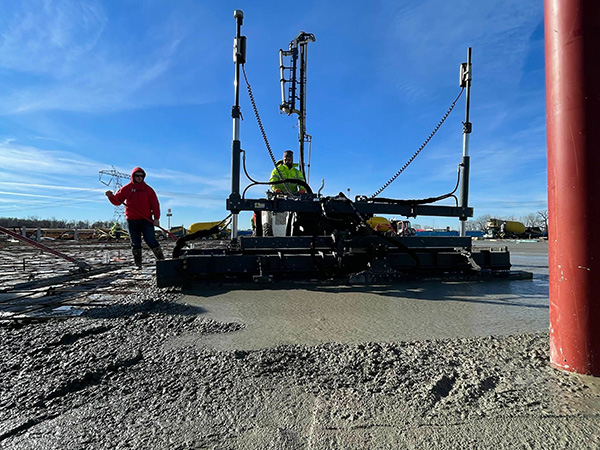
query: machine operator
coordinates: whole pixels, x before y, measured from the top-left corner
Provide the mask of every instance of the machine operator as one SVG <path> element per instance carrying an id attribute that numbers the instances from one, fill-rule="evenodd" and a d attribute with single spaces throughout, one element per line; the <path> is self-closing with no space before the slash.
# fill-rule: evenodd
<path id="1" fill-rule="evenodd" d="M 298 165 L 293 162 L 293 150 L 284 150 L 282 163 L 278 164 L 277 168 L 273 169 L 269 181 L 272 182 L 281 180 L 279 173 L 280 172 L 283 179 L 296 179 L 306 181 L 302 173 L 298 168 Z M 281 184 L 272 184 L 271 189 L 277 193 L 288 193 L 288 189 L 291 194 L 302 194 L 307 191 L 301 186 L 294 183 L 283 183 Z"/>

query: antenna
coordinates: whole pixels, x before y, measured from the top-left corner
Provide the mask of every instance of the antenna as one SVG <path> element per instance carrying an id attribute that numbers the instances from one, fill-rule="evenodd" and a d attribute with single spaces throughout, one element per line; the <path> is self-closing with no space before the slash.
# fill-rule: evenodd
<path id="1" fill-rule="evenodd" d="M 298 114 L 299 167 L 306 180 L 308 180 L 305 168 L 304 153 L 304 147 L 306 142 L 310 143 L 310 139 L 306 132 L 306 85 L 307 49 L 308 43 L 317 41 L 314 34 L 302 31 L 289 43 L 289 50 L 285 51 L 280 48 L 280 74 L 282 103 L 279 109 L 289 115 L 293 113 Z M 284 57 L 290 57 L 289 66 L 284 63 Z M 298 65 L 298 59 L 300 59 L 299 68 Z M 289 71 L 288 75 L 285 71 Z"/>

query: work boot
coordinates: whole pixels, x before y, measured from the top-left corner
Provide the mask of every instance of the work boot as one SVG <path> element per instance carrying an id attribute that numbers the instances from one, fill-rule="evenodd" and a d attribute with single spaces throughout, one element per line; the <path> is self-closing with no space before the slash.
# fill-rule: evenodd
<path id="1" fill-rule="evenodd" d="M 165 258 L 162 249 L 159 244 L 159 246 L 156 247 L 151 249 L 153 252 L 157 260 L 164 260 Z"/>
<path id="2" fill-rule="evenodd" d="M 132 249 L 132 251 L 134 259 L 134 263 L 137 268 L 141 269 L 142 267 L 142 250 L 141 248 L 139 249 Z"/>

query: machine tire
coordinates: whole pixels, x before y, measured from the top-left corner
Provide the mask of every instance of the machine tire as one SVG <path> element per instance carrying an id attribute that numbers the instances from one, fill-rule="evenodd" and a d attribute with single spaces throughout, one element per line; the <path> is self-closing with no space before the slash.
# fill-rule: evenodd
<path id="1" fill-rule="evenodd" d="M 273 232 L 272 225 L 269 223 L 264 223 L 263 226 L 263 236 L 273 236 Z"/>

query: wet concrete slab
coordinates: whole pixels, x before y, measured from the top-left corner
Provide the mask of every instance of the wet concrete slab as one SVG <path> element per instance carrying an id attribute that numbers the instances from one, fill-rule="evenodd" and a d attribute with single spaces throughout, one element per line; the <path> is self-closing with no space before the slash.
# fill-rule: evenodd
<path id="1" fill-rule="evenodd" d="M 548 297 L 548 262 L 546 242 L 486 241 L 475 245 L 486 247 L 495 246 L 509 246 L 513 270 L 524 270 L 534 273 L 531 280 L 451 281 L 404 282 L 385 286 L 328 286 L 304 284 L 289 284 L 230 286 L 200 286 L 184 295 L 182 302 L 203 308 L 205 317 L 219 321 L 244 323 L 245 329 L 226 335 L 191 337 L 200 345 L 224 350 L 237 349 L 249 350 L 267 348 L 282 344 L 299 344 L 314 345 L 327 342 L 347 343 L 405 341 L 475 336 L 500 335 L 547 331 L 549 320 Z"/>

